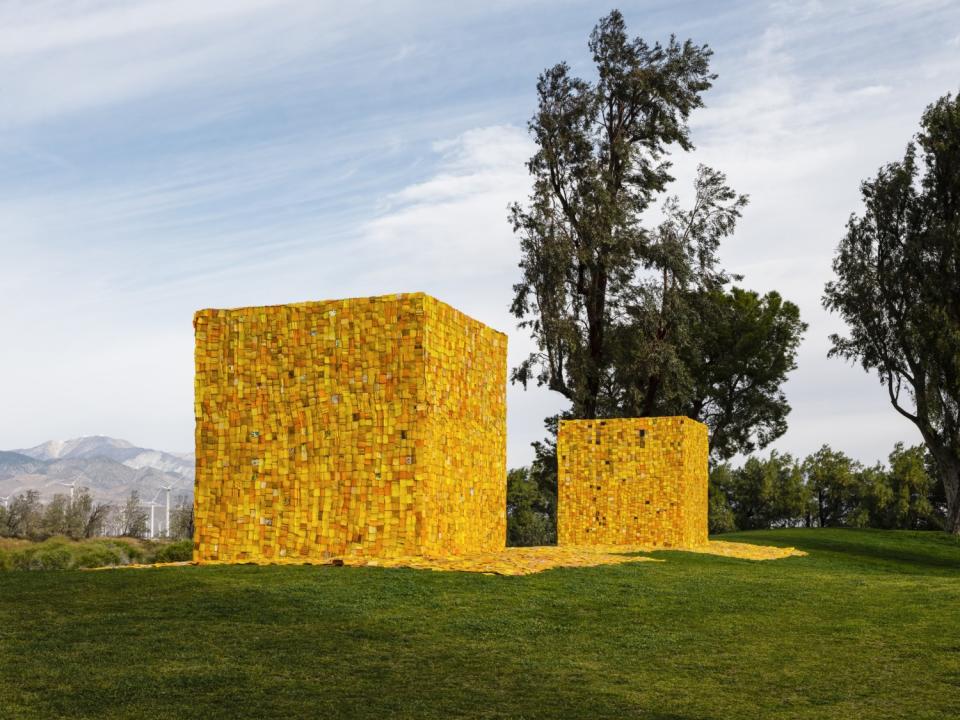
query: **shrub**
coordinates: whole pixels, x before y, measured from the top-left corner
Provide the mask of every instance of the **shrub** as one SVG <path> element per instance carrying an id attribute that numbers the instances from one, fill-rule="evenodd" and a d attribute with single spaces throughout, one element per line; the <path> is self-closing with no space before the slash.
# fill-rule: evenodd
<path id="1" fill-rule="evenodd" d="M 57 570 L 124 565 L 145 560 L 145 552 L 134 542 L 125 540 L 109 538 L 75 541 L 61 537 L 54 537 L 42 542 L 5 550 L 0 549 L 0 570 Z"/>
<path id="2" fill-rule="evenodd" d="M 74 552 L 74 568 L 91 568 L 126 564 L 126 558 L 121 548 L 111 543 L 98 542 L 79 545 Z"/>
<path id="3" fill-rule="evenodd" d="M 67 547 L 57 545 L 40 550 L 34 557 L 34 562 L 39 565 L 39 569 L 46 570 L 66 570 L 71 568 L 73 564 L 73 556 L 71 552 Z"/>
<path id="4" fill-rule="evenodd" d="M 112 539 L 105 541 L 119 548 L 126 560 L 123 564 L 132 563 L 139 563 L 144 561 L 146 557 L 146 553 L 136 542 L 123 539 Z"/>
<path id="5" fill-rule="evenodd" d="M 193 548 L 193 542 L 190 540 L 182 540 L 167 544 L 160 548 L 154 555 L 154 562 L 160 563 L 167 562 L 180 562 L 192 560 Z"/>
<path id="6" fill-rule="evenodd" d="M 15 568 L 21 570 L 67 570 L 73 565 L 73 557 L 69 549 L 61 543 L 54 542 L 50 543 L 45 542 L 33 547 L 26 548 L 14 554 L 12 560 Z"/>

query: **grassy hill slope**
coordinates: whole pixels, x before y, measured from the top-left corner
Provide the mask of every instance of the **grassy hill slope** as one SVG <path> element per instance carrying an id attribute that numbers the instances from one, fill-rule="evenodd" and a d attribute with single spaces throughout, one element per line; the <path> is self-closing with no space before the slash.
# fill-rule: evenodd
<path id="1" fill-rule="evenodd" d="M 798 546 L 811 556 L 764 563 L 680 553 L 661 553 L 667 562 L 562 570 L 517 578 L 369 568 L 247 566 L 0 574 L 0 717 L 417 718 L 483 717 L 646 718 L 948 718 L 960 716 L 960 544 L 942 534 L 843 530 L 786 530 L 736 534 L 723 539 Z"/>

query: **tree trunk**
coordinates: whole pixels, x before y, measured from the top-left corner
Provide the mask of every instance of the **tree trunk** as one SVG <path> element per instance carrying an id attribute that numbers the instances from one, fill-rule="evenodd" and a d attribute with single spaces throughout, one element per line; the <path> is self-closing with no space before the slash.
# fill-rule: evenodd
<path id="1" fill-rule="evenodd" d="M 960 536 L 960 504 L 955 498 L 951 508 L 948 502 L 948 514 L 946 531 L 954 535 Z"/>
<path id="2" fill-rule="evenodd" d="M 595 419 L 597 414 L 597 396 L 598 394 L 593 387 L 591 382 L 588 381 L 588 396 L 584 403 L 583 411 L 582 415 L 584 419 Z"/>
<path id="3" fill-rule="evenodd" d="M 947 463 L 945 467 L 941 467 L 941 475 L 947 500 L 947 515 L 945 527 L 946 531 L 954 535 L 960 536 L 960 464 L 952 463 Z"/>
<path id="4" fill-rule="evenodd" d="M 607 282 L 605 272 L 599 264 L 593 272 L 589 294 L 585 300 L 588 325 L 588 350 L 589 358 L 586 370 L 587 397 L 584 404 L 584 417 L 590 419 L 597 418 L 602 371 L 604 367 L 604 331 Z"/>

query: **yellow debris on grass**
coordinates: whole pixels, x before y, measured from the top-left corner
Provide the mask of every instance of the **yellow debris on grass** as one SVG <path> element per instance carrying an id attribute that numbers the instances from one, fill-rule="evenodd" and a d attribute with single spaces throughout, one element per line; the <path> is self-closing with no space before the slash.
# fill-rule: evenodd
<path id="1" fill-rule="evenodd" d="M 499 551 L 461 555 L 421 556 L 417 555 L 377 557 L 354 555 L 331 558 L 321 564 L 470 572 L 510 576 L 527 575 L 557 568 L 588 567 L 639 562 L 664 562 L 665 558 L 655 558 L 637 553 L 669 551 L 690 552 L 757 561 L 803 556 L 808 554 L 791 547 L 774 547 L 722 541 L 711 541 L 693 548 L 668 548 L 646 545 L 509 547 Z M 196 563 L 179 562 L 148 565 L 128 565 L 119 567 L 134 568 L 179 566 Z M 260 562 L 255 564 L 303 564 L 293 559 L 279 558 L 272 562 Z M 206 561 L 204 565 L 233 563 Z"/>
<path id="2" fill-rule="evenodd" d="M 464 556 L 371 558 L 357 557 L 345 557 L 341 559 L 344 565 L 359 566 L 404 567 L 442 571 L 457 571 L 489 573 L 503 575 L 526 575 L 556 568 L 588 567 L 636 562 L 664 562 L 665 558 L 655 558 L 637 553 L 668 551 L 690 552 L 751 560 L 772 560 L 795 556 L 806 556 L 805 552 L 790 547 L 786 548 L 719 541 L 713 541 L 694 548 L 668 548 L 652 546 L 594 546 L 552 546 L 519 548 L 511 547 L 499 552 L 480 553 Z"/>
<path id="3" fill-rule="evenodd" d="M 583 546 L 578 549 L 585 550 L 592 549 L 600 553 L 608 554 L 639 553 L 646 553 L 667 551 L 684 552 L 713 555 L 741 559 L 760 561 L 807 556 L 806 552 L 798 550 L 792 547 L 776 547 L 724 541 L 709 541 L 703 544 L 687 547 L 674 547 L 643 545 L 607 545 Z"/>
<path id="4" fill-rule="evenodd" d="M 198 564 L 191 561 L 175 561 L 177 562 L 153 563 L 136 563 L 124 565 L 113 565 L 79 569 L 83 571 L 97 571 L 119 569 L 134 569 L 157 568 L 173 567 L 194 565 Z"/>
<path id="5" fill-rule="evenodd" d="M 350 557 L 342 559 L 344 564 L 353 566 L 402 567 L 443 571 L 459 571 L 513 576 L 534 574 L 546 570 L 563 567 L 588 567 L 637 562 L 664 562 L 662 560 L 640 555 L 629 555 L 618 552 L 599 552 L 593 547 L 566 547 L 550 546 L 546 547 L 507 548 L 502 551 L 474 554 L 465 556 L 371 558 Z"/>
<path id="6" fill-rule="evenodd" d="M 802 557 L 807 556 L 806 552 L 790 547 L 781 547 L 754 545 L 753 544 L 722 541 L 710 541 L 703 547 L 690 549 L 689 552 L 703 553 L 741 559 L 756 560 L 760 561 L 780 559 L 788 557 Z"/>

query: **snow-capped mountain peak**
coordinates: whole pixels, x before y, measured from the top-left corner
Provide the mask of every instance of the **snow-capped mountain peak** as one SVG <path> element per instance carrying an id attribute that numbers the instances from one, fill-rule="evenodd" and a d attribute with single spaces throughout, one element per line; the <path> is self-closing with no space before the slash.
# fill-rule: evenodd
<path id="1" fill-rule="evenodd" d="M 9 495 L 36 488 L 46 497 L 63 491 L 62 483 L 77 482 L 78 486 L 87 487 L 95 497 L 120 501 L 136 488 L 143 497 L 152 496 L 160 487 L 172 485 L 178 493 L 192 494 L 195 465 L 194 455 L 190 453 L 176 454 L 136 446 L 127 441 L 105 436 L 88 436 L 64 441 L 48 441 L 31 448 L 0 453 L 0 495 Z"/>
<path id="2" fill-rule="evenodd" d="M 133 444 L 125 440 L 102 436 L 86 436 L 67 440 L 51 440 L 31 448 L 16 450 L 16 452 L 41 460 L 50 460 L 83 457 L 103 456 L 115 458 L 119 450 L 121 454 L 132 449 L 138 449 Z"/>

